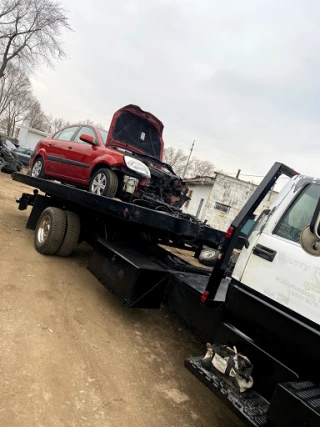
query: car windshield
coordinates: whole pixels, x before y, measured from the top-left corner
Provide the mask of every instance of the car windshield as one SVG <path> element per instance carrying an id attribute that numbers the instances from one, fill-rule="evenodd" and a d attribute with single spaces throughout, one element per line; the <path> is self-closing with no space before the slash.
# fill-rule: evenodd
<path id="1" fill-rule="evenodd" d="M 147 154 L 155 157 L 158 159 L 160 158 L 161 146 L 160 135 L 154 126 L 147 121 L 135 115 L 128 112 L 123 112 L 117 120 L 113 133 L 113 138 L 136 148 Z"/>
<path id="2" fill-rule="evenodd" d="M 106 145 L 106 144 L 108 133 L 107 131 L 100 129 L 98 129 L 104 145 Z"/>

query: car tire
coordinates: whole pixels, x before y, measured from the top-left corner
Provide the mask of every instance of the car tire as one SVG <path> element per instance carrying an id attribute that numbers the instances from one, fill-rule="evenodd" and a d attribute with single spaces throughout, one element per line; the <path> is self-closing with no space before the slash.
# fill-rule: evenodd
<path id="1" fill-rule="evenodd" d="M 67 257 L 72 254 L 72 253 L 76 248 L 78 244 L 80 235 L 81 225 L 79 216 L 75 213 L 70 211 L 64 211 L 66 218 L 67 222 L 65 235 L 62 243 L 58 250 L 57 249 L 56 255 L 63 257 Z"/>
<path id="2" fill-rule="evenodd" d="M 67 221 L 65 212 L 59 208 L 47 207 L 42 213 L 38 220 L 35 231 L 34 238 L 34 245 L 37 251 L 42 254 L 47 255 L 51 255 L 55 254 L 60 247 L 64 239 L 67 225 Z"/>
<path id="3" fill-rule="evenodd" d="M 214 266 L 215 263 L 217 259 L 218 255 L 219 252 L 213 249 L 208 248 L 203 250 L 202 251 L 199 256 L 199 263 L 200 261 L 203 265 L 210 266 Z"/>
<path id="4" fill-rule="evenodd" d="M 96 171 L 91 178 L 89 187 L 89 191 L 94 194 L 107 197 L 112 198 L 116 195 L 118 188 L 119 182 L 117 174 L 113 171 L 106 168 L 101 168 Z"/>
<path id="5" fill-rule="evenodd" d="M 33 177 L 38 178 L 44 178 L 44 162 L 42 157 L 37 157 L 39 158 L 36 158 L 31 169 L 31 173 L 29 174 Z"/>

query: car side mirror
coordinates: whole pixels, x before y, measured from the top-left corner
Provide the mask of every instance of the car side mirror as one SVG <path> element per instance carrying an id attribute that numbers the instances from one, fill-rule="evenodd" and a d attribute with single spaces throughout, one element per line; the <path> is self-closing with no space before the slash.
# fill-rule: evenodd
<path id="1" fill-rule="evenodd" d="M 80 140 L 84 142 L 88 143 L 92 145 L 95 145 L 95 141 L 93 137 L 89 135 L 85 134 L 81 134 L 80 136 Z"/>
<path id="2" fill-rule="evenodd" d="M 316 256 L 320 256 L 320 202 L 320 198 L 319 198 L 309 226 L 306 227 L 301 233 L 300 238 L 300 242 L 302 247 L 305 251 L 311 255 Z"/>

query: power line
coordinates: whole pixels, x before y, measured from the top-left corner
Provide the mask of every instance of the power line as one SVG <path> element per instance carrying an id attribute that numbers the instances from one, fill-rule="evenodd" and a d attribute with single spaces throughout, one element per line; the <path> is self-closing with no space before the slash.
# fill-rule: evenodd
<path id="1" fill-rule="evenodd" d="M 240 177 L 244 176 L 245 177 L 253 177 L 262 178 L 266 176 L 264 175 L 252 175 L 244 174 L 240 173 Z M 223 173 L 226 175 L 233 175 L 231 174 L 237 175 L 238 172 L 233 172 L 231 173 Z M 287 178 L 285 179 L 289 178 L 285 176 L 286 177 L 278 177 L 281 178 Z"/>

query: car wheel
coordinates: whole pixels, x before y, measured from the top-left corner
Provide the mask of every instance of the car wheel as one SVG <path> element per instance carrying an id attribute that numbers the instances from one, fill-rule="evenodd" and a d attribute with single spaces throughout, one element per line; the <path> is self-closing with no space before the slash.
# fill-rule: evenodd
<path id="1" fill-rule="evenodd" d="M 81 225 L 79 216 L 75 213 L 70 211 L 64 211 L 67 221 L 66 231 L 65 236 L 61 245 L 57 251 L 56 255 L 64 257 L 70 256 L 76 248 L 78 244 L 79 240 Z"/>
<path id="2" fill-rule="evenodd" d="M 34 163 L 31 170 L 31 176 L 34 177 L 39 178 L 43 178 L 44 176 L 44 163 L 42 158 L 40 157 L 38 157 L 34 162 Z"/>
<path id="3" fill-rule="evenodd" d="M 118 188 L 118 177 L 116 173 L 110 170 L 105 168 L 101 168 L 95 172 L 91 179 L 89 189 L 90 192 L 98 195 L 112 198 L 116 195 Z"/>
<path id="4" fill-rule="evenodd" d="M 213 249 L 207 248 L 209 249 L 205 249 L 200 253 L 199 258 L 199 263 L 200 261 L 203 265 L 210 266 L 214 266 L 215 262 L 216 262 L 217 258 L 219 252 Z"/>
<path id="5" fill-rule="evenodd" d="M 44 210 L 38 220 L 35 231 L 34 238 L 34 245 L 36 249 L 39 253 L 47 255 L 51 255 L 55 254 L 60 247 L 64 239 L 67 224 L 66 215 L 64 211 L 57 208 L 49 207 Z"/>

